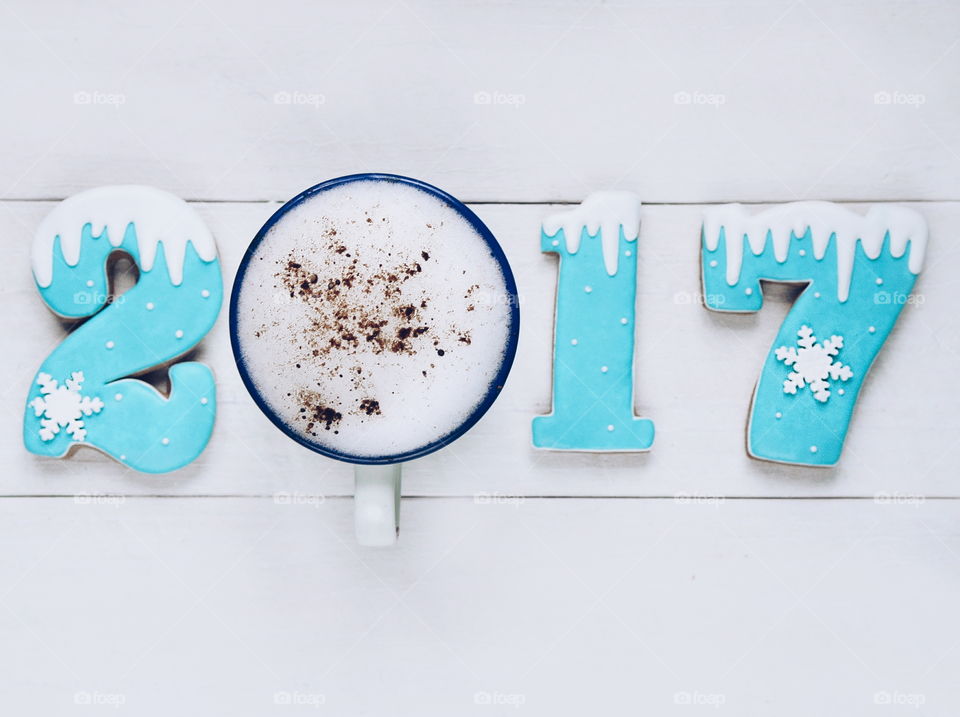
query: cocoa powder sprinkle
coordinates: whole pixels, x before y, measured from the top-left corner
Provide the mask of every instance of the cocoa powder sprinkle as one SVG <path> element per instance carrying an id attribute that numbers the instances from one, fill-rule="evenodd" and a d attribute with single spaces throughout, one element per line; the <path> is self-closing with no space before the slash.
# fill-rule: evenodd
<path id="1" fill-rule="evenodd" d="M 445 349 L 437 348 L 440 338 L 464 345 L 471 344 L 470 335 L 454 326 L 443 326 L 438 336 L 422 313 L 429 307 L 429 288 L 422 286 L 419 278 L 425 271 L 420 261 L 403 262 L 392 258 L 392 253 L 352 252 L 340 241 L 336 227 L 329 227 L 320 232 L 320 246 L 306 251 L 297 249 L 278 262 L 275 277 L 290 299 L 305 304 L 310 310 L 308 330 L 290 339 L 301 353 L 294 365 L 300 370 L 302 363 L 309 364 L 304 370 L 319 367 L 334 377 L 343 378 L 344 360 L 349 356 L 390 353 L 418 356 L 423 349 L 430 348 L 429 356 L 445 356 Z M 301 419 L 307 422 L 307 431 L 315 436 L 318 429 L 330 430 L 342 420 L 343 412 L 368 416 L 382 415 L 379 400 L 368 396 L 359 401 L 355 408 L 328 406 L 319 393 L 303 390 L 297 396 Z M 358 366 L 348 379 L 362 396 L 368 379 Z M 425 249 L 418 254 L 423 263 L 432 258 Z M 467 292 L 466 300 L 479 286 L 473 285 Z M 474 306 L 465 300 L 465 310 L 473 310 Z M 416 367 L 424 377 L 428 371 Z"/>

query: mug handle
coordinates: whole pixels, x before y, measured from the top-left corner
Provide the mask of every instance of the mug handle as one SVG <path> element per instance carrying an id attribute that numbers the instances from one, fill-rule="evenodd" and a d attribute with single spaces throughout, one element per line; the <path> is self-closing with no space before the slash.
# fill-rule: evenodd
<path id="1" fill-rule="evenodd" d="M 401 487 L 401 463 L 382 465 L 354 465 L 355 483 L 355 531 L 358 544 L 367 547 L 386 547 L 396 544 L 399 528 L 399 518 Z"/>

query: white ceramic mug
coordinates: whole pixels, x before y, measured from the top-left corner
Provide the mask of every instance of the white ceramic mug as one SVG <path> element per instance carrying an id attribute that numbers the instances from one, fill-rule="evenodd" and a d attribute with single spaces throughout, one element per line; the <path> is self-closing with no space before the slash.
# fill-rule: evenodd
<path id="1" fill-rule="evenodd" d="M 231 343 L 241 376 L 256 404 L 278 428 L 302 445 L 328 457 L 355 464 L 355 527 L 360 545 L 384 546 L 396 543 L 399 527 L 401 463 L 435 452 L 461 436 L 481 418 L 499 395 L 513 362 L 519 334 L 519 310 L 515 281 L 504 253 L 491 232 L 471 210 L 450 195 L 422 181 L 388 174 L 360 174 L 334 179 L 308 189 L 284 204 L 261 228 L 245 254 L 235 279 L 230 308 Z M 385 268 L 384 237 L 390 237 L 399 269 Z M 358 385 L 379 387 L 379 401 L 357 398 L 366 394 Z M 355 364 L 360 379 L 343 379 Z"/>

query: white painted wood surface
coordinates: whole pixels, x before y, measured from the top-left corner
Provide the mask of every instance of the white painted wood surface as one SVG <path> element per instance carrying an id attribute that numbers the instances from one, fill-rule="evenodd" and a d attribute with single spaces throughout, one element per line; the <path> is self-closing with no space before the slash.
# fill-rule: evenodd
<path id="1" fill-rule="evenodd" d="M 278 505 L 267 499 L 138 499 L 92 504 L 61 498 L 0 500 L 7 549 L 0 554 L 0 697 L 8 714 L 74 714 L 74 700 L 124 701 L 123 708 L 86 711 L 143 715 L 299 713 L 274 701 L 300 700 L 303 712 L 340 715 L 563 714 L 713 714 L 760 715 L 955 714 L 958 625 L 955 599 L 960 586 L 960 502 L 932 500 L 918 505 L 879 505 L 869 501 L 774 500 L 679 504 L 671 500 L 540 500 L 484 505 L 465 499 L 409 500 L 404 508 L 405 534 L 395 551 L 361 550 L 349 538 L 352 506 L 345 498 L 314 505 Z M 885 699 L 923 701 L 922 710 L 881 704 Z"/>
<path id="2" fill-rule="evenodd" d="M 809 0 L 599 4 L 582 0 L 529 3 L 364 0 L 333 8 L 327 3 L 171 0 L 151 9 L 122 2 L 74 3 L 7 3 L 0 18 L 6 124 L 17 136 L 0 150 L 0 187 L 5 198 L 61 197 L 92 185 L 124 181 L 158 183 L 190 199 L 284 199 L 319 179 L 369 168 L 419 176 L 471 201 L 577 200 L 590 190 L 611 185 L 638 190 L 646 201 L 787 200 L 805 197 L 840 199 L 960 199 L 960 94 L 956 90 L 960 17 L 950 2 L 921 3 Z M 876 93 L 889 93 L 890 104 L 878 104 Z"/>
<path id="3" fill-rule="evenodd" d="M 957 283 L 960 212 L 960 8 L 950 2 L 729 2 L 663 3 L 371 1 L 345 4 L 170 2 L 154 7 L 120 2 L 36 4 L 18 0 L 0 6 L 0 130 L 0 289 L 5 352 L 0 357 L 0 714 L 270 714 L 686 714 L 715 709 L 739 715 L 956 714 L 960 543 Z M 52 201 L 97 184 L 141 181 L 192 199 L 219 239 L 228 286 L 245 246 L 279 201 L 329 176 L 373 169 L 422 177 L 469 201 L 502 242 L 519 280 L 523 318 L 520 353 L 504 395 L 476 428 L 451 448 L 406 466 L 402 541 L 394 552 L 361 551 L 352 541 L 349 470 L 284 440 L 252 406 L 232 364 L 224 315 L 199 352 L 220 379 L 221 415 L 208 451 L 193 466 L 168 477 L 138 476 L 87 450 L 68 461 L 40 461 L 21 448 L 22 401 L 36 367 L 64 332 L 32 288 L 27 251 L 32 232 Z M 782 467 L 751 461 L 744 455 L 744 425 L 754 380 L 791 296 L 773 288 L 758 316 L 722 317 L 698 306 L 698 226 L 703 203 L 804 200 L 907 202 L 927 216 L 932 236 L 927 268 L 863 391 L 841 465 L 832 471 Z M 655 450 L 642 457 L 535 453 L 529 446 L 529 420 L 548 409 L 555 261 L 538 253 L 539 222 L 553 202 L 578 201 L 595 188 L 636 190 L 644 201 L 638 300 L 637 412 L 657 421 Z"/>

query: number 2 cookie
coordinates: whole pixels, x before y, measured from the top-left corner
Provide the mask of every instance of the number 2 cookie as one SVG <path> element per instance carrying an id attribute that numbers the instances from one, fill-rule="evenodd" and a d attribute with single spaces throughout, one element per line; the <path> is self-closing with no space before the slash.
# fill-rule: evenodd
<path id="1" fill-rule="evenodd" d="M 541 250 L 560 255 L 556 308 L 553 374 L 553 413 L 532 419 L 533 446 L 544 449 L 586 451 L 648 451 L 653 444 L 654 421 L 634 416 L 633 374 L 637 256 L 641 202 L 629 192 L 600 192 L 591 195 L 580 205 L 544 219 L 541 235 Z"/>
<path id="2" fill-rule="evenodd" d="M 61 202 L 41 223 L 32 246 L 32 266 L 37 288 L 45 304 L 62 319 L 87 320 L 72 331 L 42 363 L 30 386 L 24 420 L 24 440 L 27 450 L 40 456 L 63 457 L 80 445 L 92 446 L 135 470 L 151 473 L 167 472 L 188 464 L 200 454 L 211 436 L 216 410 L 215 382 L 211 369 L 202 363 L 175 360 L 198 344 L 214 324 L 222 301 L 221 271 L 213 237 L 199 216 L 181 199 L 157 189 L 140 186 L 108 186 L 83 192 Z M 127 255 L 140 270 L 137 284 L 119 297 L 110 294 L 108 263 L 117 252 Z M 169 364 L 170 396 L 166 396 L 134 376 Z"/>
<path id="3" fill-rule="evenodd" d="M 922 268 L 928 235 L 925 219 L 912 209 L 890 206 L 874 206 L 864 215 L 828 202 L 799 202 L 778 206 L 754 215 L 738 204 L 720 206 L 707 212 L 702 229 L 702 277 L 707 309 L 725 312 L 757 312 L 764 303 L 760 280 L 806 284 L 804 289 L 786 317 L 770 349 L 755 388 L 747 431 L 747 452 L 755 458 L 791 464 L 829 466 L 838 462 L 856 400 L 870 367 L 894 326 Z"/>

